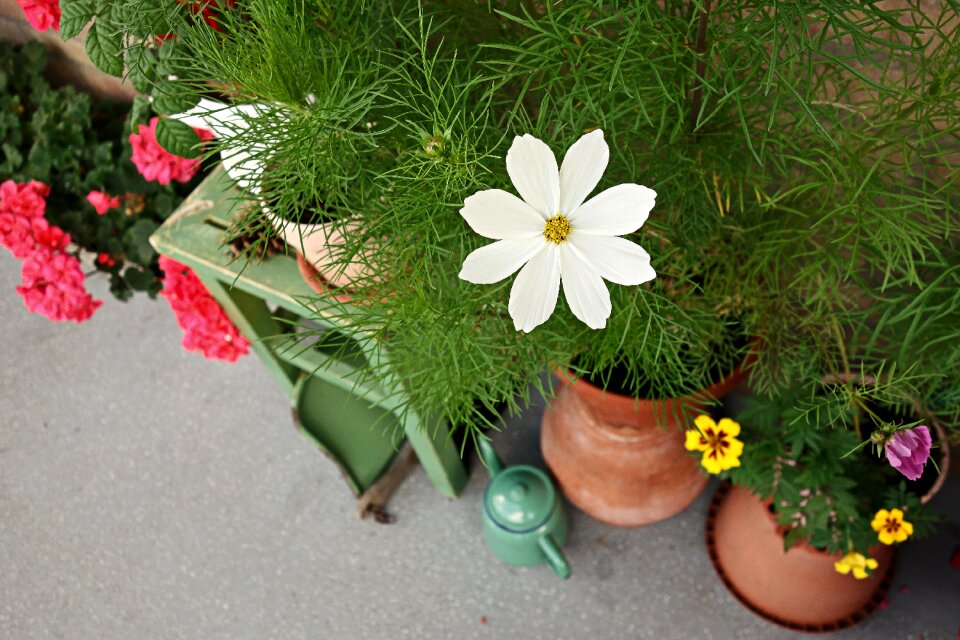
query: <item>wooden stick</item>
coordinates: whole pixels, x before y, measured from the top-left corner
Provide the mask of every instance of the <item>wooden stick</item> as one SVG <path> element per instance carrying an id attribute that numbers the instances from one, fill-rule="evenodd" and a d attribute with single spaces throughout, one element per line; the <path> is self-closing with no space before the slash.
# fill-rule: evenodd
<path id="1" fill-rule="evenodd" d="M 395 521 L 395 517 L 387 512 L 385 508 L 387 503 L 400 484 L 414 467 L 418 464 L 418 459 L 410 443 L 406 441 L 386 472 L 369 488 L 358 498 L 355 512 L 358 518 L 364 519 L 371 514 L 379 524 L 389 524 Z"/>

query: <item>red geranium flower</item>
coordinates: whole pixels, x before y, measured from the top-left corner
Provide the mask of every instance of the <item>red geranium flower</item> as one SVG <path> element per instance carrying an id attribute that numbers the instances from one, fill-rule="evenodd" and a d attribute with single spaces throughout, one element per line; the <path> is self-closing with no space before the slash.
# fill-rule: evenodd
<path id="1" fill-rule="evenodd" d="M 201 351 L 206 358 L 233 362 L 249 352 L 249 343 L 230 320 L 222 308 L 207 290 L 197 276 L 188 267 L 162 255 L 159 264 L 165 275 L 161 295 L 166 297 L 184 334 L 182 344 L 187 351 Z"/>
<path id="2" fill-rule="evenodd" d="M 45 31 L 51 28 L 58 32 L 61 15 L 59 4 L 59 0 L 17 0 L 18 4 L 24 12 L 27 22 L 35 29 L 39 31 Z"/>

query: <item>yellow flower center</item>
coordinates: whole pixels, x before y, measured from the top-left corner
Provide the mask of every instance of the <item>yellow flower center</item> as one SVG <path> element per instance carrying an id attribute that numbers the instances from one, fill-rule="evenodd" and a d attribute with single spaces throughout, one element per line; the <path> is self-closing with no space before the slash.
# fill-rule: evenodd
<path id="1" fill-rule="evenodd" d="M 731 446 L 728 440 L 728 435 L 722 430 L 715 431 L 711 428 L 705 428 L 701 437 L 701 446 L 705 447 L 708 456 L 717 459 L 721 459 L 727 455 L 725 450 Z"/>
<path id="2" fill-rule="evenodd" d="M 568 218 L 560 214 L 557 214 L 546 221 L 543 231 L 543 235 L 547 241 L 554 243 L 558 245 L 566 241 L 572 229 Z"/>
<path id="3" fill-rule="evenodd" d="M 891 533 L 896 533 L 901 527 L 900 520 L 888 518 L 885 523 L 883 528 L 887 531 Z"/>

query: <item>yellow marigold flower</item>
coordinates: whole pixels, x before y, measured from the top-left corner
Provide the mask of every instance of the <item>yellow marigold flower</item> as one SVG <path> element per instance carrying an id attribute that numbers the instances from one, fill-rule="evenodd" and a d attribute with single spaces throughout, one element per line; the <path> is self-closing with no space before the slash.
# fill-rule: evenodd
<path id="1" fill-rule="evenodd" d="M 904 515 L 902 511 L 898 509 L 893 509 L 889 511 L 885 509 L 881 509 L 876 514 L 871 524 L 874 531 L 878 532 L 879 541 L 884 544 L 889 545 L 905 541 L 909 536 L 913 534 L 913 525 L 903 519 Z"/>
<path id="2" fill-rule="evenodd" d="M 875 559 L 866 557 L 862 554 L 855 552 L 850 552 L 834 565 L 835 569 L 840 574 L 847 575 L 852 571 L 854 578 L 858 579 L 867 579 L 870 575 L 867 570 L 873 570 L 878 567 L 878 563 Z"/>
<path id="3" fill-rule="evenodd" d="M 712 474 L 717 474 L 724 470 L 740 466 L 739 458 L 744 448 L 744 443 L 735 438 L 740 432 L 741 427 L 738 423 L 727 418 L 721 419 L 718 425 L 710 416 L 703 414 L 694 419 L 697 429 L 687 430 L 685 444 L 686 450 L 703 452 L 701 463 L 705 470 Z"/>

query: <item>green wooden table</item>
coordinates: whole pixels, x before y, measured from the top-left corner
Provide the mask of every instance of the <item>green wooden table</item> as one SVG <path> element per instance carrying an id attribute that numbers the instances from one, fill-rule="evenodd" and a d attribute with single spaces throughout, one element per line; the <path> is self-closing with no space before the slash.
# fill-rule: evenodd
<path id="1" fill-rule="evenodd" d="M 234 260 L 223 244 L 228 223 L 243 204 L 241 194 L 221 167 L 209 176 L 151 238 L 151 244 L 160 253 L 191 267 L 225 310 L 287 395 L 291 398 L 307 433 L 312 436 L 320 448 L 340 464 L 348 483 L 358 494 L 368 489 L 383 472 L 405 436 L 435 487 L 446 496 L 456 497 L 466 483 L 467 473 L 445 424 L 423 418 L 409 409 L 403 410 L 404 389 L 359 381 L 365 361 L 386 357 L 383 349 L 375 349 L 371 339 L 356 339 L 355 332 L 351 333 L 351 350 L 344 351 L 341 320 L 324 314 L 325 300 L 305 283 L 292 256 L 272 256 L 261 262 Z M 307 348 L 291 329 L 299 319 L 308 319 L 327 333 L 315 344 Z"/>

